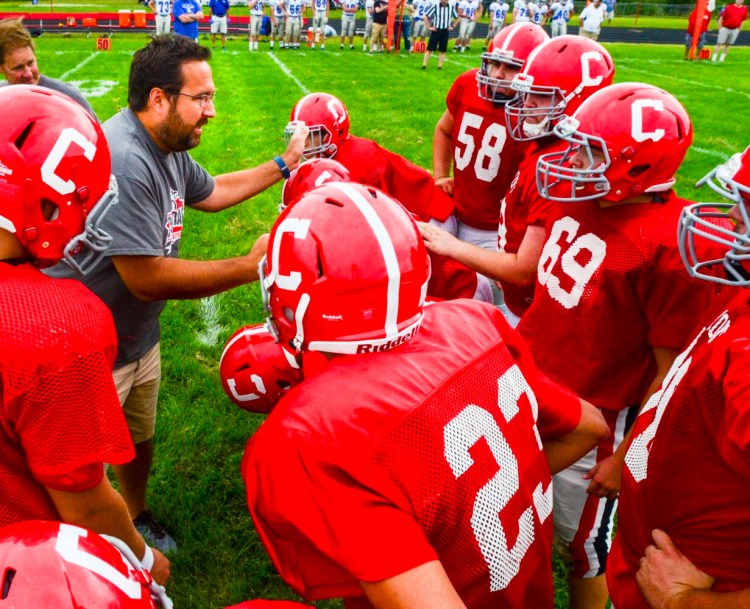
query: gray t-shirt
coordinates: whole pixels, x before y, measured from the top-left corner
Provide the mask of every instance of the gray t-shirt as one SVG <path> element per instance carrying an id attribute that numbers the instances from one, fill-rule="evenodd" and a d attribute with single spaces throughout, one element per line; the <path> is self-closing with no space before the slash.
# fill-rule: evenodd
<path id="1" fill-rule="evenodd" d="M 119 186 L 119 203 L 111 207 L 100 226 L 114 238 L 105 258 L 83 279 L 60 263 L 48 274 L 80 279 L 109 306 L 114 318 L 118 337 L 117 367 L 139 359 L 160 340 L 159 317 L 166 301 L 143 302 L 134 297 L 122 281 L 109 256 L 132 255 L 178 257 L 178 248 L 182 230 L 185 205 L 193 205 L 207 198 L 214 191 L 215 181 L 187 152 L 162 153 L 136 115 L 126 108 L 104 123 L 103 128 L 110 146 L 113 171 Z"/>
<path id="2" fill-rule="evenodd" d="M 41 75 L 38 85 L 39 86 L 55 90 L 64 94 L 71 98 L 85 109 L 99 122 L 98 117 L 90 104 L 77 88 L 72 85 L 56 79 Z M 2 82 L 0 86 L 11 86 L 6 82 Z"/>

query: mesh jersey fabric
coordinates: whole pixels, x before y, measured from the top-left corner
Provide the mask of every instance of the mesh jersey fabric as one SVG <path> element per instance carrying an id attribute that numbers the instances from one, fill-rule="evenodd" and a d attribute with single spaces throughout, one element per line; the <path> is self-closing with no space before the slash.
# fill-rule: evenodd
<path id="1" fill-rule="evenodd" d="M 497 229 L 501 202 L 526 153 L 528 143 L 513 141 L 506 129 L 504 106 L 494 104 L 479 97 L 476 76 L 478 69 L 472 69 L 459 76 L 450 88 L 446 101 L 447 108 L 453 117 L 453 128 L 451 133 L 454 183 L 453 194 L 455 214 L 461 222 L 476 229 L 493 231 Z"/>
<path id="2" fill-rule="evenodd" d="M 694 340 L 677 360 L 663 386 L 663 391 L 653 397 L 636 421 L 623 472 L 618 529 L 607 572 L 613 602 L 618 608 L 643 609 L 649 608 L 636 585 L 635 576 L 646 547 L 652 543 L 651 530 L 657 527 L 667 532 L 679 550 L 700 569 L 715 578 L 714 591 L 730 591 L 750 587 L 750 378 L 750 302 L 747 293 L 742 293 L 709 324 L 700 330 Z"/>
<path id="3" fill-rule="evenodd" d="M 112 378 L 112 369 L 116 353 L 116 337 L 111 315 L 106 306 L 79 282 L 47 278 L 29 264 L 15 266 L 0 262 L 0 526 L 28 519 L 58 520 L 59 516 L 44 486 L 63 491 L 83 491 L 97 485 L 103 478 L 103 462 L 122 464 L 134 458 L 133 448 Z"/>
<path id="4" fill-rule="evenodd" d="M 383 148 L 373 141 L 355 136 L 351 136 L 339 146 L 334 159 L 344 165 L 349 171 L 351 181 L 378 188 L 396 199 L 409 211 L 425 221 L 434 218 L 444 220 L 453 212 L 453 203 L 450 197 L 435 186 L 433 178 L 427 171 L 397 154 Z"/>
<path id="5" fill-rule="evenodd" d="M 678 221 L 682 208 L 690 203 L 669 192 L 662 203 L 629 204 L 602 208 L 596 202 L 560 203 L 547 227 L 547 238 L 540 258 L 533 302 L 517 327 L 533 354 L 538 367 L 555 380 L 566 385 L 584 399 L 601 408 L 618 410 L 640 403 L 655 374 L 654 348 L 681 349 L 721 288 L 712 283 L 689 277 L 680 258 L 676 240 Z M 723 255 L 717 245 L 702 243 L 716 259 Z"/>
<path id="6" fill-rule="evenodd" d="M 478 609 L 502 606 L 532 609 L 552 606 L 551 549 L 551 479 L 539 438 L 555 437 L 571 432 L 581 419 L 580 400 L 538 373 L 525 346 L 494 306 L 463 300 L 427 305 L 421 330 L 415 338 L 391 352 L 334 357 L 321 372 L 290 391 L 248 443 L 242 465 L 251 515 L 265 546 L 283 579 L 304 598 L 358 597 L 357 606 L 366 606 L 358 581 L 379 581 L 439 558 L 466 605 Z M 535 428 L 532 401 L 538 404 L 538 420 Z"/>
<path id="7" fill-rule="evenodd" d="M 557 205 L 553 202 L 540 196 L 536 184 L 536 166 L 538 157 L 561 146 L 558 140 L 549 141 L 545 138 L 540 145 L 534 146 L 521 164 L 517 173 L 510 185 L 507 193 L 501 204 L 500 216 L 498 228 L 498 250 L 502 252 L 517 253 L 525 236 L 527 228 L 531 226 L 545 227 L 548 219 Z M 521 317 L 531 304 L 533 300 L 535 285 L 519 286 L 509 282 L 502 282 L 505 303 L 516 316 Z"/>

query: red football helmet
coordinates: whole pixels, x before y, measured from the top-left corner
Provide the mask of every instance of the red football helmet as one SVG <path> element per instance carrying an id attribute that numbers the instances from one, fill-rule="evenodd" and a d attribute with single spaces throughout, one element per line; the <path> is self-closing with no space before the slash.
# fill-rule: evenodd
<path id="1" fill-rule="evenodd" d="M 332 159 L 315 158 L 307 161 L 298 166 L 291 174 L 282 187 L 282 202 L 279 208 L 280 212 L 303 194 L 326 183 L 333 182 L 350 182 L 349 170 L 340 163 Z"/>
<path id="2" fill-rule="evenodd" d="M 52 266 L 62 259 L 70 266 L 83 274 L 97 263 L 109 245 L 111 237 L 97 226 L 111 204 L 117 201 L 116 183 L 111 177 L 110 155 L 105 137 L 97 121 L 78 104 L 66 96 L 47 88 L 25 85 L 0 87 L 0 115 L 6 117 L 0 124 L 0 227 L 14 234 L 36 264 L 42 268 Z"/>
<path id="3" fill-rule="evenodd" d="M 711 188 L 731 201 L 731 203 L 697 203 L 685 208 L 681 217 L 679 229 L 679 245 L 682 258 L 690 275 L 721 284 L 750 287 L 750 214 L 747 208 L 750 204 L 750 146 L 742 153 L 737 153 L 698 182 L 698 186 L 708 183 Z M 708 240 L 720 244 L 727 251 L 721 259 L 702 260 L 699 255 L 700 248 L 696 247 L 697 240 Z M 736 223 L 728 214 L 735 205 L 742 222 Z"/>
<path id="4" fill-rule="evenodd" d="M 323 157 L 334 157 L 338 148 L 349 136 L 349 116 L 346 107 L 338 98 L 326 93 L 311 93 L 299 100 L 292 110 L 289 122 L 285 130 L 285 138 L 288 143 L 298 122 L 304 123 L 310 131 L 303 154 L 304 158 Z"/>
<path id="5" fill-rule="evenodd" d="M 220 362 L 220 375 L 223 388 L 229 398 L 238 406 L 244 410 L 262 414 L 268 414 L 289 389 L 303 381 L 299 365 L 295 358 L 278 344 L 263 324 L 252 326 L 245 326 L 234 333 L 225 346 Z"/>
<path id="6" fill-rule="evenodd" d="M 528 57 L 521 72 L 514 77 L 511 87 L 518 94 L 505 105 L 507 127 L 512 137 L 517 140 L 532 140 L 550 135 L 555 124 L 564 114 L 572 115 L 582 102 L 599 89 L 611 84 L 614 76 L 614 66 L 611 56 L 599 43 L 581 36 L 567 35 L 554 38 L 534 49 Z"/>
<path id="7" fill-rule="evenodd" d="M 280 215 L 272 229 L 266 258 L 260 264 L 261 288 L 269 314 L 268 327 L 284 348 L 293 352 L 316 351 L 347 354 L 383 351 L 404 343 L 415 335 L 421 323 L 429 273 L 429 263 L 426 250 L 415 223 L 403 206 L 381 191 L 353 183 L 338 182 L 322 186 L 304 195 Z"/>
<path id="8" fill-rule="evenodd" d="M 551 200 L 564 201 L 602 200 L 616 202 L 647 193 L 667 191 L 674 185 L 676 173 L 692 141 L 692 127 L 688 114 L 679 102 L 670 94 L 653 86 L 641 83 L 622 83 L 606 87 L 596 92 L 582 104 L 572 117 L 564 117 L 554 128 L 553 133 L 569 143 L 568 150 L 541 155 L 537 164 L 537 186 L 541 195 Z"/>
<path id="9" fill-rule="evenodd" d="M 26 521 L 0 528 L 0 606 L 18 609 L 36 609 L 43 607 L 70 609 L 105 607 L 109 609 L 172 609 L 172 604 L 163 587 L 157 585 L 126 545 L 118 539 L 102 536 L 80 527 L 60 522 L 40 521 Z"/>
<path id="10" fill-rule="evenodd" d="M 493 63 L 504 63 L 520 71 L 532 50 L 550 38 L 541 26 L 527 22 L 520 22 L 506 26 L 497 33 L 489 45 L 488 50 L 481 55 L 481 68 L 477 73 L 478 93 L 480 98 L 502 105 L 512 98 L 512 92 L 505 94 L 502 89 L 510 91 L 511 79 L 503 80 L 491 77 L 491 68 Z"/>

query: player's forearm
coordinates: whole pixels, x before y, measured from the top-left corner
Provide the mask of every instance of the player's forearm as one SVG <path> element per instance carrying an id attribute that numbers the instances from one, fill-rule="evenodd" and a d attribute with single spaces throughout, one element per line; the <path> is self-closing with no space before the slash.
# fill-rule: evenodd
<path id="1" fill-rule="evenodd" d="M 446 133 L 439 122 L 435 129 L 433 144 L 433 175 L 434 179 L 438 179 L 450 176 L 452 163 L 451 159 L 452 145 L 450 132 Z M 428 21 L 428 29 L 430 26 Z"/>
<path id="2" fill-rule="evenodd" d="M 555 474 L 565 469 L 577 461 L 609 435 L 609 429 L 603 416 L 600 411 L 588 402 L 581 400 L 581 418 L 578 425 L 571 433 L 556 439 L 548 439 L 543 441 L 544 450 L 551 474 Z"/>
<path id="3" fill-rule="evenodd" d="M 702 590 L 691 590 L 671 599 L 662 609 L 750 609 L 750 587 L 741 591 L 724 593 Z"/>

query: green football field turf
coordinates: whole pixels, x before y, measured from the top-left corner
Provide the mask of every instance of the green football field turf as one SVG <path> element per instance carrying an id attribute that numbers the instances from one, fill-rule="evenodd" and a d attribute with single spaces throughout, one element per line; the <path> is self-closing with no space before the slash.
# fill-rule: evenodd
<path id="1" fill-rule="evenodd" d="M 149 499 L 157 517 L 171 530 L 181 547 L 174 559 L 169 590 L 178 609 L 220 607 L 249 598 L 295 598 L 274 571 L 247 516 L 239 467 L 244 444 L 263 419 L 236 409 L 223 394 L 216 369 L 224 342 L 239 325 L 261 322 L 263 315 L 258 285 L 249 285 L 209 299 L 168 303 L 163 316 L 163 379 L 156 440 L 157 452 Z M 245 39 L 232 39 L 227 53 L 217 53 L 212 60 L 218 116 L 204 129 L 202 144 L 193 151 L 194 157 L 214 174 L 264 163 L 284 149 L 283 130 L 294 102 L 305 93 L 324 90 L 342 98 L 350 112 L 352 133 L 373 139 L 430 170 L 433 126 L 444 110 L 445 94 L 459 73 L 479 65 L 479 45 L 470 53 L 449 56 L 443 71 L 437 71 L 435 61 L 425 73 L 420 70 L 421 56 L 364 54 L 359 43 L 356 51 L 339 51 L 337 40 L 329 41 L 326 52 L 302 50 L 248 53 Z M 750 93 L 750 48 L 732 48 L 724 64 L 682 61 L 682 46 L 608 45 L 617 66 L 616 82 L 643 81 L 665 88 L 679 98 L 693 118 L 695 142 L 680 173 L 678 192 L 687 198 L 715 197 L 710 190 L 695 191 L 692 184 L 721 160 L 750 144 L 747 122 Z M 126 104 L 128 69 L 132 52 L 148 41 L 143 35 L 114 35 L 110 52 L 97 52 L 95 38 L 46 35 L 36 41 L 40 68 L 44 73 L 76 84 L 88 97 L 103 121 Z M 281 193 L 279 184 L 249 202 L 217 215 L 187 212 L 181 247 L 182 256 L 201 260 L 237 256 L 247 252 L 258 235 L 271 229 Z M 560 586 L 558 601 L 562 607 L 565 586 Z M 317 606 L 340 606 L 335 600 Z"/>

